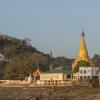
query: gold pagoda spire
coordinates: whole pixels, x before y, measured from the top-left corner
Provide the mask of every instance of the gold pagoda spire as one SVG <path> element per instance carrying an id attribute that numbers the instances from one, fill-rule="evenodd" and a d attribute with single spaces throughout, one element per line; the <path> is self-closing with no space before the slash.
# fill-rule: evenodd
<path id="1" fill-rule="evenodd" d="M 84 40 L 85 34 L 83 30 L 82 32 L 82 37 L 79 51 L 77 56 L 72 65 L 72 70 L 73 70 L 79 61 L 83 60 L 89 62 L 90 59 L 88 55 L 88 51 L 85 43 L 85 38 Z"/>

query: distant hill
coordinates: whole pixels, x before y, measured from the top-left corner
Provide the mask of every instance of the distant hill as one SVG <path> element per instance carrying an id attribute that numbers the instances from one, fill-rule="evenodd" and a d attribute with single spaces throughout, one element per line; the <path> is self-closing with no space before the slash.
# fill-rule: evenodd
<path id="1" fill-rule="evenodd" d="M 95 54 L 93 58 L 91 60 L 92 66 L 99 67 L 100 67 L 100 54 Z"/>
<path id="2" fill-rule="evenodd" d="M 51 64 L 51 59 L 49 54 L 44 54 L 46 53 L 41 52 L 34 47 L 29 43 L 28 39 L 23 39 L 23 40 L 15 38 L 16 37 L 12 37 L 5 35 L 0 35 L 0 56 L 1 54 L 0 63 L 0 76 L 3 77 L 10 77 L 8 78 L 17 77 L 24 77 L 29 75 L 29 74 L 34 72 L 37 68 L 39 66 L 41 71 L 47 71 L 49 70 L 50 62 Z M 53 67 L 59 67 L 63 66 L 64 67 L 71 68 L 71 64 L 73 60 L 74 59 L 70 59 L 63 57 L 55 57 L 57 58 L 52 58 Z"/>
<path id="3" fill-rule="evenodd" d="M 53 59 L 54 67 L 59 67 L 57 66 L 62 67 L 60 66 L 65 67 L 71 68 L 72 64 L 72 63 L 74 59 L 70 59 L 63 57 L 57 57 Z"/>

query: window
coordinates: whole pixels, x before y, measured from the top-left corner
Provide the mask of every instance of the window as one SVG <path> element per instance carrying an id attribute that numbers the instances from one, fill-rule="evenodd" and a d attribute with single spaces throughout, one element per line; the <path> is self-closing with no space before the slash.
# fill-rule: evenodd
<path id="1" fill-rule="evenodd" d="M 86 74 L 86 70 L 84 70 L 84 74 Z"/>
<path id="2" fill-rule="evenodd" d="M 82 75 L 82 70 L 80 72 Z"/>

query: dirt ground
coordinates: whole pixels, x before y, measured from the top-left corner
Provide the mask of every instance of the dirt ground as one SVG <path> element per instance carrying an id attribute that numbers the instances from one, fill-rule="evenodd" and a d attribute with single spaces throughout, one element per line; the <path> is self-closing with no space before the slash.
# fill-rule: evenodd
<path id="1" fill-rule="evenodd" d="M 100 88 L 96 88 L 82 87 L 0 87 L 0 100 L 100 100 Z"/>

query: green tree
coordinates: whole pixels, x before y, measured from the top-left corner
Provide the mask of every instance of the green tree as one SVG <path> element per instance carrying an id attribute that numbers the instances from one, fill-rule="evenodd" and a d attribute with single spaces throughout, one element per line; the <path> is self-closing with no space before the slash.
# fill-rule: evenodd
<path id="1" fill-rule="evenodd" d="M 48 59 L 44 56 L 38 53 L 31 53 L 27 52 L 25 53 L 21 53 L 16 56 L 8 63 L 7 64 L 5 69 L 5 73 L 6 77 L 12 78 L 13 77 L 25 77 L 29 75 L 29 74 L 34 72 L 37 68 L 38 64 L 40 67 L 41 71 L 45 71 L 49 69 L 46 69 L 46 68 L 48 64 Z"/>
<path id="2" fill-rule="evenodd" d="M 89 62 L 82 60 L 80 61 L 79 61 L 73 71 L 75 73 L 79 71 L 79 67 L 84 67 L 82 66 L 87 67 L 91 66 Z"/>

